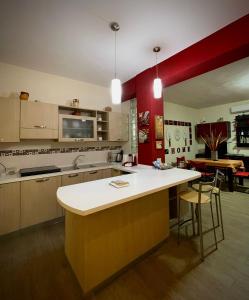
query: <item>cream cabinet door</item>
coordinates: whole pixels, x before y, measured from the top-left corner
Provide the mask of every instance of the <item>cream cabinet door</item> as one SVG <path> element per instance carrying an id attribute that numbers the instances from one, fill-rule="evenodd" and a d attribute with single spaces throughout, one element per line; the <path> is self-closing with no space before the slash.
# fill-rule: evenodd
<path id="1" fill-rule="evenodd" d="M 22 101 L 21 106 L 20 139 L 58 139 L 58 107 L 57 105 L 39 102 L 26 101 L 26 102 Z"/>
<path id="2" fill-rule="evenodd" d="M 109 112 L 109 140 L 112 141 L 128 141 L 128 131 L 129 133 L 128 124 L 128 115 L 123 113 L 117 112 Z"/>
<path id="3" fill-rule="evenodd" d="M 83 177 L 83 173 L 75 173 L 77 174 L 73 174 L 63 175 L 62 178 L 62 186 L 71 185 L 79 183 L 82 183 L 84 181 Z"/>
<path id="4" fill-rule="evenodd" d="M 39 223 L 53 219 L 62 215 L 62 210 L 57 201 L 56 194 L 57 190 L 61 185 L 61 176 L 51 177 L 43 178 L 35 180 L 30 180 L 21 182 L 21 226 L 22 228 Z"/>
<path id="5" fill-rule="evenodd" d="M 91 171 L 82 173 L 83 175 L 83 181 L 85 182 L 92 181 L 100 179 L 102 179 L 102 170 L 95 170 Z"/>
<path id="6" fill-rule="evenodd" d="M 0 185 L 0 235 L 9 233 L 13 231 L 18 230 L 20 226 L 20 184 L 21 183 L 18 182 L 14 183 L 4 184 Z"/>
<path id="7" fill-rule="evenodd" d="M 3 142 L 19 142 L 19 133 L 20 113 L 20 100 L 16 99 L 0 98 L 0 143 Z"/>

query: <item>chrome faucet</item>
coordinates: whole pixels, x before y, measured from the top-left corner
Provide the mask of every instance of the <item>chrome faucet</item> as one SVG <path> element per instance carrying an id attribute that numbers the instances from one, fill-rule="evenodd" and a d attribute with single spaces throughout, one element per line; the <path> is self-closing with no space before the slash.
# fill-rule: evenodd
<path id="1" fill-rule="evenodd" d="M 85 155 L 81 155 L 83 154 L 79 155 L 73 160 L 73 165 L 74 169 L 78 169 L 78 161 L 80 157 L 85 157 Z"/>
<path id="2" fill-rule="evenodd" d="M 6 166 L 2 163 L 0 161 L 0 165 L 4 168 L 4 173 L 8 172 L 7 171 L 7 170 Z"/>

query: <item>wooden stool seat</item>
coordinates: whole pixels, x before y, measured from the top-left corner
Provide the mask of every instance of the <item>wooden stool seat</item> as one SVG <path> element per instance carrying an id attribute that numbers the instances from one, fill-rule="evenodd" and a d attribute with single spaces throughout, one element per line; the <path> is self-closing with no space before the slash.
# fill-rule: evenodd
<path id="1" fill-rule="evenodd" d="M 203 186 L 202 189 L 203 192 L 209 192 L 212 188 L 212 186 L 210 185 L 206 185 L 208 186 Z M 213 194 L 219 194 L 220 190 L 218 187 L 214 187 L 212 191 Z M 193 184 L 192 187 L 194 190 L 198 191 L 199 189 L 199 184 Z"/>
<path id="2" fill-rule="evenodd" d="M 183 200 L 192 203 L 198 204 L 198 203 L 202 204 L 209 203 L 211 200 L 209 196 L 204 194 L 201 194 L 200 199 L 200 203 L 199 200 L 199 193 L 195 191 L 191 190 L 193 191 L 186 191 L 182 192 L 179 194 L 180 200 Z"/>

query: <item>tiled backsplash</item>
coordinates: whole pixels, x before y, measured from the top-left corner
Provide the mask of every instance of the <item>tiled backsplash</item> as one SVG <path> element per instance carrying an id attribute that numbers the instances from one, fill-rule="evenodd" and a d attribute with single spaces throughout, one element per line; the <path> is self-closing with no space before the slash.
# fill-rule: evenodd
<path id="1" fill-rule="evenodd" d="M 52 165 L 62 166 L 71 165 L 76 156 L 80 154 L 85 154 L 81 159 L 81 163 L 94 163 L 106 161 L 109 150 L 110 151 L 118 152 L 122 147 L 121 142 L 86 142 L 82 145 L 78 145 L 74 143 L 54 143 L 38 141 L 36 142 L 28 141 L 19 143 L 5 144 L 0 145 L 0 162 L 4 164 L 8 168 L 14 168 L 18 170 L 23 168 Z"/>
<path id="2" fill-rule="evenodd" d="M 18 156 L 48 154 L 64 153 L 81 152 L 98 151 L 115 150 L 119 150 L 123 147 L 119 146 L 115 145 L 116 146 L 109 145 L 111 146 L 102 146 L 82 147 L 72 147 L 64 148 L 66 147 L 61 148 L 57 148 L 37 149 L 33 149 L 13 150 L 1 150 L 0 148 L 0 157 L 11 156 Z"/>

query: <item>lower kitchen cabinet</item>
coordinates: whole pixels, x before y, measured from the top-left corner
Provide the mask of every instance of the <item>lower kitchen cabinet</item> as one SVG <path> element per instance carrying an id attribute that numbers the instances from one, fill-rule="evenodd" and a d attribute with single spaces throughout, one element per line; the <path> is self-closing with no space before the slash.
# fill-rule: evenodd
<path id="1" fill-rule="evenodd" d="M 108 168 L 110 169 L 103 169 L 102 172 L 102 178 L 107 178 L 112 177 L 112 169 Z"/>
<path id="2" fill-rule="evenodd" d="M 56 177 L 52 177 L 42 178 L 34 180 L 30 180 L 21 182 L 21 228 L 29 226 L 43 222 L 62 216 L 62 209 L 57 203 L 56 194 L 57 190 L 61 185 L 61 176 Z"/>
<path id="3" fill-rule="evenodd" d="M 9 233 L 13 231 L 18 230 L 20 226 L 20 184 L 21 183 L 18 182 L 14 183 L 4 184 L 0 185 L 0 235 Z"/>
<path id="4" fill-rule="evenodd" d="M 111 169 L 111 176 L 113 177 L 122 175 L 122 171 L 115 169 Z"/>
<path id="5" fill-rule="evenodd" d="M 82 173 L 83 175 L 83 181 L 85 182 L 92 181 L 104 178 L 102 176 L 102 170 L 92 170 L 94 171 L 90 171 Z"/>
<path id="6" fill-rule="evenodd" d="M 83 173 L 76 173 L 74 174 L 63 175 L 62 178 L 62 186 L 73 185 L 73 184 L 82 183 L 84 181 L 83 177 L 84 179 Z"/>

